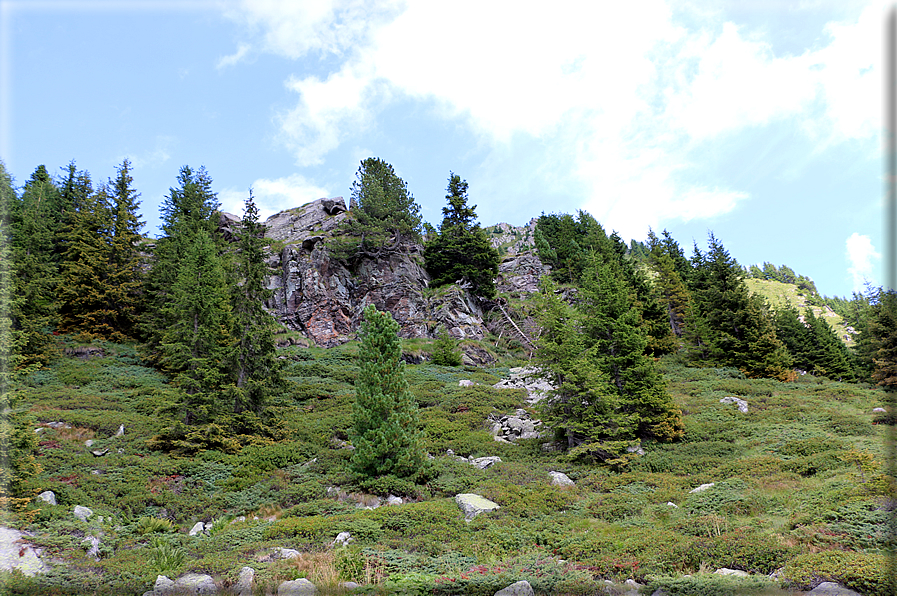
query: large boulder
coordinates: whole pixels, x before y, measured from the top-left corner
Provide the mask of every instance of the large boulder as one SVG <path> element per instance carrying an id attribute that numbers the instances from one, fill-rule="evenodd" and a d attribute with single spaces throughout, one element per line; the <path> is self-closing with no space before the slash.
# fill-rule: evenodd
<path id="1" fill-rule="evenodd" d="M 862 596 L 861 594 L 840 585 L 840 584 L 833 582 L 822 582 L 812 590 L 806 593 L 809 596 Z"/>
<path id="2" fill-rule="evenodd" d="M 166 576 L 157 576 L 153 591 L 144 594 L 144 596 L 190 596 L 211 595 L 218 594 L 219 590 L 212 577 L 208 575 L 189 573 L 173 581 Z"/>
<path id="3" fill-rule="evenodd" d="M 521 580 L 510 585 L 496 592 L 494 596 L 534 596 L 534 590 L 527 580 Z"/>
<path id="4" fill-rule="evenodd" d="M 479 495 L 468 493 L 455 495 L 455 501 L 465 516 L 465 521 L 470 521 L 481 513 L 486 512 L 493 511 L 501 507 L 499 505 Z"/>
<path id="5" fill-rule="evenodd" d="M 252 567 L 245 566 L 240 569 L 237 581 L 232 588 L 232 590 L 235 596 L 252 596 L 254 581 L 255 571 Z"/>
<path id="6" fill-rule="evenodd" d="M 47 571 L 48 567 L 40 558 L 40 553 L 25 541 L 29 535 L 18 530 L 4 527 L 0 527 L 0 571 L 12 571 L 17 570 L 26 576 L 33 576 Z"/>
<path id="7" fill-rule="evenodd" d="M 278 587 L 277 596 L 314 596 L 317 591 L 316 587 L 308 580 L 304 578 L 301 578 L 296 580 L 281 583 Z"/>

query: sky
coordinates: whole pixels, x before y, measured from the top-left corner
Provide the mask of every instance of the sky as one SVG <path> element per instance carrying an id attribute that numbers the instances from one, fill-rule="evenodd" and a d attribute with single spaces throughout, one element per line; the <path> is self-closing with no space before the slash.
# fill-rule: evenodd
<path id="1" fill-rule="evenodd" d="M 183 166 L 206 167 L 223 210 L 240 215 L 250 187 L 263 217 L 324 197 L 348 197 L 361 159 L 376 156 L 392 164 L 420 205 L 425 220 L 439 227 L 450 172 L 465 178 L 481 224 L 523 224 L 541 214 L 586 212 L 628 241 L 667 229 L 690 256 L 694 245 L 705 251 L 710 231 L 742 265 L 772 262 L 812 278 L 823 295 L 848 297 L 867 283 L 882 284 L 884 235 L 881 149 L 884 3 L 847 0 L 704 0 L 621 2 L 314 0 L 178 1 L 156 0 L 0 0 L 0 157 L 19 188 L 41 163 L 58 176 L 71 160 L 97 182 L 116 176 L 116 167 L 129 158 L 148 235 L 159 236 L 159 207 Z"/>

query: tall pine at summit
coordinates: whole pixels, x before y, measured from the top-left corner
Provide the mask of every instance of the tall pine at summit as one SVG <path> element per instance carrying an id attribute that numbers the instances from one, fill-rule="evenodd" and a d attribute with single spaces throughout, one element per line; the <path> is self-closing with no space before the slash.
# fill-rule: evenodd
<path id="1" fill-rule="evenodd" d="M 474 293 L 491 299 L 495 294 L 494 279 L 498 272 L 499 256 L 497 250 L 492 247 L 485 232 L 476 221 L 476 205 L 468 206 L 468 183 L 455 174 L 450 172 L 446 198 L 449 206 L 443 208 L 443 220 L 437 235 L 426 244 L 424 254 L 426 268 L 432 279 L 432 285 L 436 287 L 461 280 L 471 285 Z"/>

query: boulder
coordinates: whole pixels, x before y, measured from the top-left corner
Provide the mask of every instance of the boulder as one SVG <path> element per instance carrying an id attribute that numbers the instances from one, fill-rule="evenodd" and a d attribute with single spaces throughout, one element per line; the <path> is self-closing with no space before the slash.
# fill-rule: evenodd
<path id="1" fill-rule="evenodd" d="M 493 465 L 502 461 L 500 457 L 496 456 L 488 456 L 484 457 L 476 458 L 468 460 L 470 464 L 480 469 L 485 469 Z"/>
<path id="2" fill-rule="evenodd" d="M 738 570 L 727 568 L 720 568 L 715 571 L 715 574 L 728 576 L 743 577 L 748 577 L 749 575 L 748 573 L 742 570 Z"/>
<path id="3" fill-rule="evenodd" d="M 298 558 L 301 554 L 298 550 L 286 548 L 278 548 L 280 549 L 275 549 L 276 553 L 276 557 L 280 559 L 291 559 Z"/>
<path id="4" fill-rule="evenodd" d="M 496 592 L 494 596 L 534 596 L 534 590 L 527 580 L 521 580 L 510 585 Z"/>
<path id="5" fill-rule="evenodd" d="M 29 577 L 48 571 L 48 566 L 40 559 L 40 552 L 26 542 L 28 534 L 15 529 L 0 527 L 0 571 L 6 571 L 11 572 L 16 570 Z"/>
<path id="6" fill-rule="evenodd" d="M 479 495 L 468 493 L 455 495 L 455 501 L 465 516 L 465 521 L 470 521 L 481 513 L 495 510 L 501 507 L 499 505 Z"/>
<path id="7" fill-rule="evenodd" d="M 100 561 L 99 551 L 99 547 L 101 542 L 100 537 L 91 535 L 87 537 L 82 540 L 82 545 L 87 551 L 87 555 L 95 559 L 93 560 Z"/>
<path id="8" fill-rule="evenodd" d="M 87 507 L 82 506 L 78 505 L 80 506 L 75 506 L 73 512 L 74 516 L 82 521 L 87 521 L 93 514 L 93 510 Z"/>
<path id="9" fill-rule="evenodd" d="M 564 487 L 569 486 L 573 486 L 576 484 L 568 476 L 563 473 L 554 471 L 549 471 L 550 484 L 553 486 L 559 486 Z"/>
<path id="10" fill-rule="evenodd" d="M 812 590 L 806 593 L 807 596 L 862 596 L 861 594 L 840 585 L 840 584 L 833 582 L 822 582 Z"/>
<path id="11" fill-rule="evenodd" d="M 283 582 L 279 585 L 277 591 L 277 596 L 312 596 L 317 593 L 317 588 L 308 580 L 303 578 L 292 581 Z"/>
<path id="12" fill-rule="evenodd" d="M 699 486 L 689 491 L 689 494 L 692 494 L 702 492 L 716 485 L 714 484 L 716 483 L 707 483 Z"/>
<path id="13" fill-rule="evenodd" d="M 125 431 L 125 428 L 123 424 L 121 424 L 118 430 L 115 435 L 116 436 L 123 436 Z"/>
<path id="14" fill-rule="evenodd" d="M 748 413 L 748 403 L 744 400 L 740 398 L 732 396 L 728 396 L 720 399 L 720 403 L 726 404 L 731 403 L 736 404 L 740 412 L 744 413 Z"/>
<path id="15" fill-rule="evenodd" d="M 474 386 L 474 382 L 470 380 L 464 379 L 463 379 L 459 381 L 459 386 L 462 387 L 469 387 Z"/>
<path id="16" fill-rule="evenodd" d="M 190 573 L 183 576 L 174 581 L 171 590 L 170 594 L 179 596 L 184 595 L 194 596 L 195 595 L 210 595 L 217 594 L 219 590 L 211 576 L 203 574 Z"/>
<path id="17" fill-rule="evenodd" d="M 245 566 L 240 569 L 237 581 L 234 585 L 232 589 L 235 596 L 252 596 L 255 572 L 253 568 Z"/>
<path id="18" fill-rule="evenodd" d="M 340 532 L 336 537 L 331 546 L 346 546 L 350 543 L 354 541 L 354 539 L 349 532 Z"/>
<path id="19" fill-rule="evenodd" d="M 386 504 L 389 506 L 400 505 L 404 504 L 404 500 L 400 497 L 390 494 L 387 498 Z"/>
<path id="20" fill-rule="evenodd" d="M 196 522 L 189 532 L 188 531 L 189 536 L 194 536 L 203 534 L 205 530 L 205 524 L 202 522 Z"/>
<path id="21" fill-rule="evenodd" d="M 51 505 L 57 505 L 56 496 L 54 492 L 49 490 L 41 493 L 37 496 L 37 500 L 45 502 Z"/>
<path id="22" fill-rule="evenodd" d="M 498 388 L 504 388 L 525 389 L 527 393 L 527 403 L 534 404 L 545 398 L 555 387 L 542 377 L 542 371 L 535 367 L 518 367 L 509 369 L 509 376 L 492 386 Z"/>

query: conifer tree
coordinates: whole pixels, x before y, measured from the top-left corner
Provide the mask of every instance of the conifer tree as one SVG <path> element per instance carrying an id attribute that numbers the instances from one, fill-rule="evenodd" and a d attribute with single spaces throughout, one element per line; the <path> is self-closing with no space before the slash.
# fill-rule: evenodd
<path id="1" fill-rule="evenodd" d="M 11 252 L 13 267 L 12 335 L 14 368 L 21 369 L 43 366 L 56 352 L 52 334 L 58 321 L 58 303 L 56 297 L 58 278 L 58 264 L 55 255 L 55 240 L 57 236 L 57 211 L 58 193 L 44 165 L 38 167 L 26 183 L 21 196 L 13 201 L 10 212 Z M 4 168 L 3 175 L 5 181 L 9 179 Z"/>
<path id="2" fill-rule="evenodd" d="M 441 327 L 436 339 L 433 344 L 431 359 L 434 364 L 445 366 L 460 366 L 462 363 L 462 355 L 458 347 L 458 342 L 453 339 L 443 327 Z"/>
<path id="3" fill-rule="evenodd" d="M 238 390 L 234 409 L 236 413 L 247 410 L 257 413 L 261 411 L 269 396 L 283 385 L 280 363 L 275 354 L 274 331 L 277 322 L 264 308 L 264 303 L 273 293 L 265 283 L 270 270 L 265 261 L 266 257 L 264 233 L 266 228 L 259 221 L 258 210 L 250 192 L 246 201 L 243 219 L 236 247 L 235 263 L 238 283 L 233 285 L 234 336 L 237 341 L 235 352 L 235 385 Z"/>
<path id="4" fill-rule="evenodd" d="M 367 158 L 361 162 L 352 187 L 349 216 L 340 228 L 344 238 L 331 241 L 328 247 L 333 257 L 355 264 L 363 257 L 375 258 L 399 249 L 408 241 L 420 241 L 421 229 L 420 208 L 415 202 L 405 183 L 395 172 L 392 166 L 379 158 Z"/>
<path id="5" fill-rule="evenodd" d="M 681 413 L 677 410 L 651 360 L 645 356 L 646 336 L 641 327 L 641 317 L 632 300 L 629 289 L 613 266 L 593 256 L 583 275 L 575 306 L 564 303 L 556 294 L 553 284 L 546 279 L 541 287 L 539 309 L 543 313 L 542 330 L 535 359 L 559 389 L 543 404 L 543 420 L 566 439 L 569 447 L 584 446 L 578 451 L 601 460 L 618 460 L 624 457 L 626 447 L 639 439 L 674 440 L 682 436 Z"/>
<path id="6" fill-rule="evenodd" d="M 669 253 L 656 237 L 650 229 L 648 242 L 649 252 L 647 257 L 648 263 L 655 274 L 654 285 L 658 301 L 666 311 L 670 328 L 676 337 L 682 337 L 684 332 L 685 318 L 691 302 L 691 296 L 684 282 L 676 269 L 674 260 Z"/>
<path id="7" fill-rule="evenodd" d="M 443 208 L 443 221 L 435 238 L 427 242 L 424 253 L 426 268 L 432 279 L 432 285 L 436 287 L 461 280 L 470 284 L 476 294 L 491 299 L 495 294 L 494 279 L 498 272 L 499 257 L 497 252 L 492 246 L 486 234 L 476 222 L 475 206 L 468 206 L 467 183 L 454 173 L 450 173 L 447 198 L 448 206 Z"/>
<path id="8" fill-rule="evenodd" d="M 113 313 L 113 340 L 120 341 L 135 336 L 138 319 L 138 311 L 143 279 L 140 246 L 142 240 L 141 229 L 144 224 L 139 218 L 139 195 L 132 186 L 131 163 L 126 158 L 117 169 L 117 176 L 109 185 L 108 190 L 111 202 L 111 228 L 109 260 L 107 300 Z"/>
<path id="9" fill-rule="evenodd" d="M 874 294 L 868 325 L 874 368 L 872 378 L 876 383 L 892 393 L 897 391 L 897 291 L 880 289 Z"/>
<path id="10" fill-rule="evenodd" d="M 354 447 L 350 466 L 356 474 L 368 478 L 385 475 L 406 478 L 416 475 L 424 461 L 424 453 L 420 444 L 416 404 L 406 382 L 398 334 L 399 326 L 388 313 L 378 311 L 372 304 L 364 310 L 364 318 L 359 334 L 361 341 L 359 352 L 360 373 L 356 383 L 356 399 L 353 409 L 353 425 L 350 438 Z"/>

